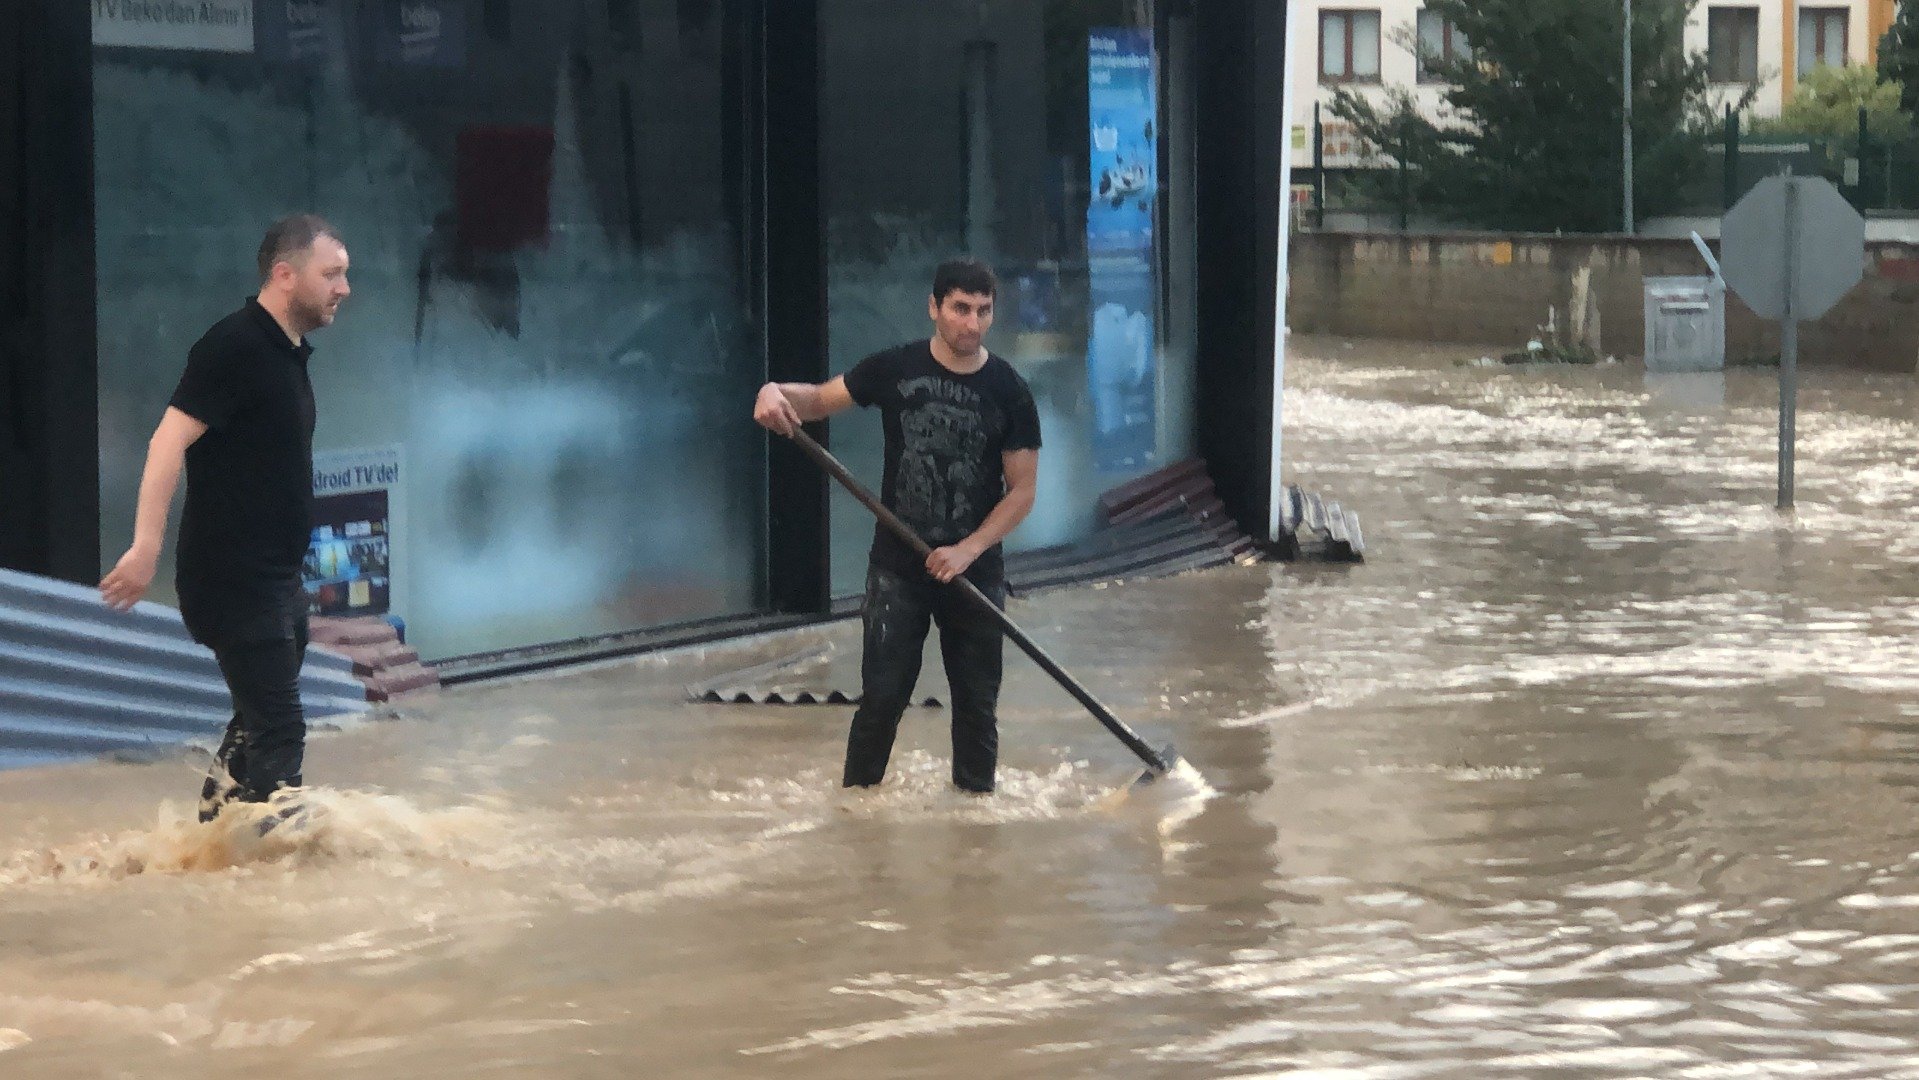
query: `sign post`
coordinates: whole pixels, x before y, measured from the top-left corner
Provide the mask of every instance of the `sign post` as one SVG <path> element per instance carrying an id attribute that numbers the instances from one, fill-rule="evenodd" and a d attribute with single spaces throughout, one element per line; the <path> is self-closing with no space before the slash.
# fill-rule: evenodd
<path id="1" fill-rule="evenodd" d="M 1778 508 L 1791 509 L 1794 503 L 1798 330 L 1799 321 L 1821 317 L 1862 278 L 1865 263 L 1864 220 L 1828 180 L 1783 174 L 1762 180 L 1727 213 L 1722 225 L 1722 251 L 1725 280 L 1757 316 L 1780 320 L 1781 336 L 1778 472 Z"/>

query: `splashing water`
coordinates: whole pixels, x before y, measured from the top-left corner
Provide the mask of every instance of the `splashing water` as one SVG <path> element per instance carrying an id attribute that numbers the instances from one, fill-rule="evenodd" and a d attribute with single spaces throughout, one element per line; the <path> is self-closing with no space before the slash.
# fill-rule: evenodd
<path id="1" fill-rule="evenodd" d="M 1150 783 L 1135 783 L 1115 793 L 1115 810 L 1122 804 L 1150 815 L 1162 842 L 1171 840 L 1181 828 L 1199 816 L 1218 793 L 1191 762 L 1182 758 L 1176 761 L 1170 770 L 1153 778 Z"/>
<path id="2" fill-rule="evenodd" d="M 111 882 L 142 874 L 174 875 L 218 872 L 254 864 L 403 856 L 461 860 L 504 832 L 505 815 L 470 805 L 429 811 L 395 795 L 312 787 L 279 791 L 267 804 L 230 803 L 213 822 L 199 823 L 186 808 L 167 802 L 160 807 L 154 827 L 64 847 L 18 853 L 0 865 L 0 887 L 59 882 Z"/>
<path id="3" fill-rule="evenodd" d="M 915 749 L 895 755 L 886 781 L 874 789 L 841 789 L 832 770 L 815 768 L 788 778 L 751 777 L 735 782 L 716 777 L 711 799 L 722 804 L 792 813 L 822 813 L 835 809 L 846 815 L 904 820 L 951 820 L 985 824 L 1062 819 L 1080 814 L 1100 804 L 1104 788 L 1087 761 L 1062 762 L 1050 768 L 1029 769 L 1000 765 L 996 793 L 983 797 L 957 791 L 951 783 L 949 762 L 942 756 Z"/>

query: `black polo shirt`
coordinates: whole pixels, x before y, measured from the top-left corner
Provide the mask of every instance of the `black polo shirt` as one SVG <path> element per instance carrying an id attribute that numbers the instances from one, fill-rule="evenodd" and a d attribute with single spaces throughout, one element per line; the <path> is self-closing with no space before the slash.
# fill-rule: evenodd
<path id="1" fill-rule="evenodd" d="M 305 609 L 299 578 L 312 527 L 312 441 L 316 408 L 307 370 L 311 344 L 296 345 L 256 299 L 249 298 L 241 309 L 218 321 L 190 350 L 186 368 L 169 404 L 207 425 L 208 431 L 186 450 L 186 504 L 180 527 L 176 579 L 183 618 L 195 639 L 208 644 L 289 636 Z"/>

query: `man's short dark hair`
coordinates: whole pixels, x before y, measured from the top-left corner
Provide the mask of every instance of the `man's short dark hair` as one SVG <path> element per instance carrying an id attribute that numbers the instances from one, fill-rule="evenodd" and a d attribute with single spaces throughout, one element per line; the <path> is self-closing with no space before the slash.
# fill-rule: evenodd
<path id="1" fill-rule="evenodd" d="M 339 234 L 328 222 L 315 214 L 292 214 L 273 223 L 266 232 L 258 253 L 258 267 L 263 283 L 271 278 L 273 266 L 279 262 L 296 260 L 308 251 L 316 240 L 324 236 L 342 242 Z"/>
<path id="2" fill-rule="evenodd" d="M 982 261 L 970 258 L 945 261 L 937 267 L 934 277 L 932 295 L 936 305 L 941 305 L 950 293 L 958 291 L 994 297 L 997 290 L 997 279 L 992 269 Z"/>

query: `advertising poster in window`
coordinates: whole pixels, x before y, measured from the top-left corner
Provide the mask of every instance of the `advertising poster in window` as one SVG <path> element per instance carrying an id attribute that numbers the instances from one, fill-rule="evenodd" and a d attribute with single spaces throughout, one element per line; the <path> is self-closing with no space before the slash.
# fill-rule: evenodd
<path id="1" fill-rule="evenodd" d="M 467 6 L 465 0 L 402 0 L 390 8 L 379 41 L 379 57 L 386 64 L 449 68 L 463 67 L 466 61 Z"/>
<path id="2" fill-rule="evenodd" d="M 1086 223 L 1090 289 L 1088 358 L 1095 462 L 1102 472 L 1133 471 L 1153 463 L 1156 440 L 1157 382 L 1155 314 L 1158 294 L 1154 263 L 1154 224 L 1157 189 L 1156 97 L 1151 32 L 1143 29 L 1096 29 L 1089 34 L 1090 200 Z"/>
<path id="3" fill-rule="evenodd" d="M 392 509 L 398 499 L 402 473 L 400 449 L 393 447 L 314 454 L 314 525 L 302 572 L 311 615 L 341 617 L 385 615 L 389 612 L 392 598 L 393 530 Z"/>
<path id="4" fill-rule="evenodd" d="M 340 25 L 340 0 L 272 0 L 260 3 L 258 26 L 259 53 L 271 62 L 321 68 L 328 61 L 335 42 L 344 40 Z"/>

